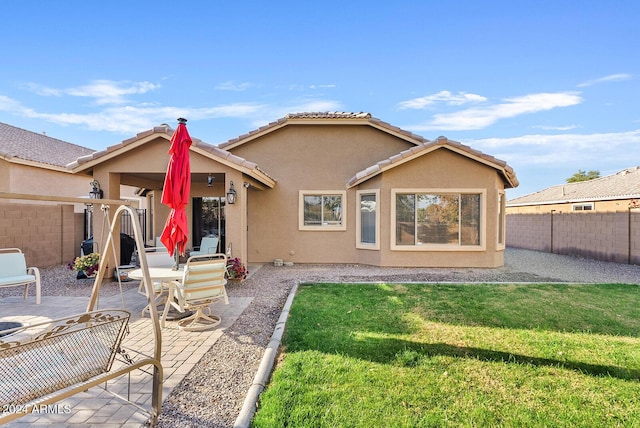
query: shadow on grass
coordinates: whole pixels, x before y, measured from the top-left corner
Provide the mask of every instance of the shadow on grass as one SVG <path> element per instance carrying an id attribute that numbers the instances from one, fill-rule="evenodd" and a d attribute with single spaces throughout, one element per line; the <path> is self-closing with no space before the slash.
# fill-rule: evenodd
<path id="1" fill-rule="evenodd" d="M 592 364 L 576 361 L 545 358 L 517 354 L 501 351 L 479 348 L 452 345 L 447 343 L 439 343 L 427 344 L 395 339 L 366 338 L 360 340 L 349 349 L 341 349 L 333 352 L 325 349 L 316 349 L 317 351 L 336 354 L 383 364 L 397 364 L 407 366 L 413 366 L 419 364 L 420 359 L 438 356 L 473 359 L 490 362 L 560 368 L 598 377 L 612 377 L 625 380 L 633 380 L 637 381 L 640 377 L 640 370 L 615 366 Z"/>
<path id="2" fill-rule="evenodd" d="M 424 343 L 409 341 L 393 338 L 382 338 L 368 337 L 355 340 L 346 337 L 340 338 L 333 337 L 330 343 L 323 347 L 323 340 L 317 338 L 316 346 L 298 343 L 294 344 L 289 343 L 286 347 L 288 352 L 305 351 L 315 351 L 327 354 L 333 354 L 383 364 L 395 364 L 408 367 L 418 365 L 421 359 L 440 356 L 500 363 L 559 368 L 597 377 L 611 377 L 626 380 L 638 381 L 640 377 L 640 369 L 611 365 L 593 364 L 581 361 L 573 361 L 569 358 L 547 358 L 476 347 L 458 346 L 443 342 L 433 343 Z"/>

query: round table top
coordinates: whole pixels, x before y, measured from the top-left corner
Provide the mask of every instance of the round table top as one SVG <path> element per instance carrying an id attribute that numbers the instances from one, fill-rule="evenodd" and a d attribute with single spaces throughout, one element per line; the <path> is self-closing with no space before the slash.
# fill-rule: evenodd
<path id="1" fill-rule="evenodd" d="M 173 270 L 172 267 L 149 267 L 149 275 L 151 279 L 156 280 L 165 280 L 182 279 L 184 271 L 182 267 L 177 270 Z M 129 278 L 137 280 L 140 280 L 144 277 L 143 270 L 140 268 L 129 271 L 128 274 Z"/>

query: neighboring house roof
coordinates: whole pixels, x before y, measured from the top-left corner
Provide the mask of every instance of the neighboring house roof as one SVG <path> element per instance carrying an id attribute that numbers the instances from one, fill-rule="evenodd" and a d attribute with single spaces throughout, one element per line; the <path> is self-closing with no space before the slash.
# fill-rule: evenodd
<path id="1" fill-rule="evenodd" d="M 94 152 L 94 150 L 37 133 L 16 127 L 0 122 L 0 157 L 10 162 L 36 166 L 51 169 L 66 170 L 65 166 L 79 157 L 88 155 Z"/>
<path id="2" fill-rule="evenodd" d="M 631 199 L 640 197 L 640 167 L 636 167 L 628 168 L 611 175 L 606 176 L 586 181 L 557 185 L 507 201 L 507 206 L 521 206 L 579 202 L 605 200 Z"/>
<path id="3" fill-rule="evenodd" d="M 75 172 L 90 170 L 96 165 L 114 157 L 119 156 L 128 151 L 138 147 L 158 137 L 164 138 L 170 140 L 175 130 L 169 126 L 164 124 L 139 133 L 134 137 L 124 140 L 118 144 L 107 147 L 107 148 L 76 159 L 67 165 L 67 168 L 71 169 Z M 215 146 L 205 143 L 199 139 L 192 137 L 192 143 L 190 150 L 240 171 L 261 182 L 268 187 L 274 187 L 276 182 L 272 177 L 259 168 L 257 164 L 240 157 L 232 154 Z"/>

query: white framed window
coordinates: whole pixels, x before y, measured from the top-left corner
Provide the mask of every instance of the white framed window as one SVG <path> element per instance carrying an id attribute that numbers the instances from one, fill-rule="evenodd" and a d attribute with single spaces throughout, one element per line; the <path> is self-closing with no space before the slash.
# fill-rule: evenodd
<path id="1" fill-rule="evenodd" d="M 363 249 L 379 250 L 380 246 L 379 241 L 380 219 L 379 212 L 379 190 L 358 190 L 356 194 L 356 248 Z"/>
<path id="2" fill-rule="evenodd" d="M 572 211 L 593 211 L 594 209 L 594 204 L 595 203 L 591 202 L 590 203 L 586 203 L 572 204 Z"/>
<path id="3" fill-rule="evenodd" d="M 346 191 L 321 191 L 301 190 L 299 193 L 299 230 L 334 231 L 342 231 L 346 230 Z"/>
<path id="4" fill-rule="evenodd" d="M 506 245 L 505 246 L 506 234 L 506 228 L 505 224 L 506 218 L 506 202 L 505 193 L 501 190 L 498 195 L 498 202 L 497 209 L 498 207 L 497 230 L 497 249 L 504 249 Z"/>
<path id="5" fill-rule="evenodd" d="M 486 190 L 482 189 L 393 189 L 391 197 L 391 249 L 407 251 L 481 251 L 486 248 L 485 239 L 486 230 L 485 219 L 485 212 Z"/>

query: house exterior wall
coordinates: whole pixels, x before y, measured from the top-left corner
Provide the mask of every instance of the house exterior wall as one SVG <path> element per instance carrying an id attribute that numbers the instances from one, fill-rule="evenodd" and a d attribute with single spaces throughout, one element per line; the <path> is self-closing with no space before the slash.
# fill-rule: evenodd
<path id="1" fill-rule="evenodd" d="M 511 214 L 507 215 L 507 245 L 514 247 L 583 257 L 621 263 L 640 264 L 640 210 L 636 209 L 616 212 L 598 213 Z"/>
<path id="2" fill-rule="evenodd" d="M 2 172 L 0 172 L 0 191 L 23 194 L 46 196 L 54 196 L 77 197 L 88 196 L 90 189 L 90 185 L 91 177 L 84 175 L 75 175 L 65 172 L 31 166 L 0 161 Z M 84 204 L 73 204 L 76 212 L 83 212 L 85 207 Z M 24 204 L 33 203 L 31 202 L 20 201 Z M 43 204 L 44 202 L 32 202 L 34 203 Z"/>
<path id="3" fill-rule="evenodd" d="M 385 266 L 457 266 L 494 267 L 503 265 L 503 251 L 497 249 L 496 226 L 498 193 L 504 186 L 495 169 L 445 149 L 440 149 L 393 168 L 351 189 L 346 190 L 346 200 L 343 205 L 343 213 L 346 223 L 345 230 L 317 231 L 299 230 L 300 191 L 345 191 L 346 183 L 355 173 L 412 146 L 400 139 L 366 126 L 323 125 L 319 126 L 292 125 L 232 149 L 234 154 L 256 162 L 278 181 L 274 189 L 248 192 L 248 261 L 253 262 L 270 262 L 277 258 L 300 263 L 361 263 Z M 467 251 L 400 251 L 391 249 L 391 202 L 393 189 L 474 189 L 485 192 L 483 216 L 485 235 L 483 249 Z M 380 217 L 380 250 L 356 249 L 356 192 L 363 189 L 380 189 L 379 213 Z"/>
<path id="4" fill-rule="evenodd" d="M 0 192 L 10 192 L 10 174 L 11 164 L 3 159 L 0 159 Z"/>
<path id="5" fill-rule="evenodd" d="M 255 162 L 277 180 L 276 186 L 266 191 L 248 191 L 248 261 L 253 262 L 270 262 L 277 258 L 302 263 L 357 263 L 354 231 L 355 189 L 349 189 L 343 209 L 347 226 L 346 231 L 298 231 L 299 199 L 299 190 L 344 191 L 347 182 L 356 172 L 412 146 L 407 142 L 365 126 L 325 125 L 290 125 L 256 140 L 246 143 L 231 150 L 234 154 Z"/>
<path id="6" fill-rule="evenodd" d="M 56 202 L 16 200 L 5 199 L 0 201 L 0 248 L 13 247 L 21 249 L 25 254 L 28 265 L 43 268 L 68 263 L 79 254 L 80 243 L 83 239 L 85 204 L 63 204 Z M 79 175 L 0 160 L 0 191 L 10 193 L 34 195 L 40 196 L 75 197 L 88 196 L 91 178 L 85 175 Z"/>
<path id="7" fill-rule="evenodd" d="M 498 192 L 503 189 L 503 185 L 494 169 L 445 149 L 440 149 L 432 153 L 407 163 L 400 168 L 396 168 L 384 173 L 381 193 L 389 196 L 389 200 L 383 202 L 382 225 L 381 237 L 382 241 L 382 265 L 391 266 L 474 267 L 494 267 L 503 265 L 503 249 L 497 249 L 497 208 Z M 481 204 L 483 236 L 481 240 L 481 249 L 472 249 L 466 252 L 461 249 L 436 251 L 409 251 L 389 250 L 391 230 L 395 226 L 391 221 L 391 189 L 416 189 L 421 190 L 444 189 L 468 190 L 486 192 Z"/>
<path id="8" fill-rule="evenodd" d="M 20 248 L 25 255 L 28 266 L 34 266 L 42 268 L 69 263 L 79 253 L 79 245 L 76 245 L 75 238 L 78 225 L 82 228 L 82 222 L 76 222 L 73 205 L 65 204 L 48 205 L 38 204 L 25 204 L 0 201 L 0 248 Z"/>

